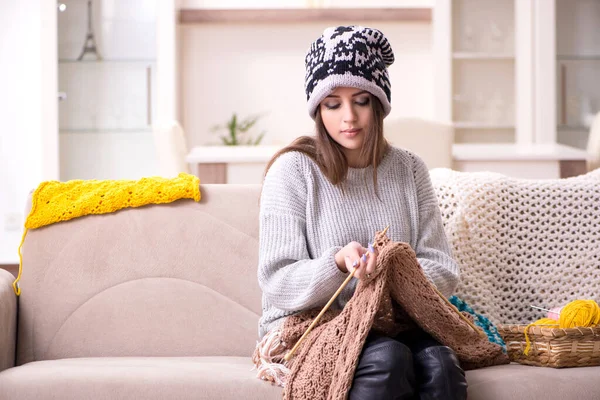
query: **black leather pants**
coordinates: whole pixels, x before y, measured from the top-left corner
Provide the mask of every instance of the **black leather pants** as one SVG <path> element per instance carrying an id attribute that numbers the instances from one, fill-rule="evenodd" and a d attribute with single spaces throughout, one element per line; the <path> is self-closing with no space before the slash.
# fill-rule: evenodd
<path id="1" fill-rule="evenodd" d="M 372 333 L 368 337 L 360 357 L 349 396 L 349 400 L 364 400 L 371 399 L 384 400 L 388 399 L 441 400 L 451 400 L 466 399 L 467 385 L 464 373 L 454 352 L 446 346 L 442 346 L 427 334 L 419 330 L 401 335 L 395 338 L 389 338 Z"/>

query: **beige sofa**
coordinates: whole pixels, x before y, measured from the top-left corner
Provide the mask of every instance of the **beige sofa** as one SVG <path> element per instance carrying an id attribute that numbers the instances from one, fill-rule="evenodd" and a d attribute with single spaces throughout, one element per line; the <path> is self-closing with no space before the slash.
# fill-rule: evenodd
<path id="1" fill-rule="evenodd" d="M 23 246 L 22 294 L 17 302 L 11 286 L 13 276 L 0 269 L 0 399 L 112 399 L 279 399 L 282 389 L 256 379 L 250 359 L 257 337 L 257 323 L 261 310 L 260 291 L 256 280 L 259 186 L 203 185 L 201 203 L 185 200 L 165 205 L 128 209 L 112 214 L 84 217 L 30 231 Z M 600 368 L 556 369 L 509 365 L 467 372 L 470 400 L 517 399 L 600 400 Z"/>

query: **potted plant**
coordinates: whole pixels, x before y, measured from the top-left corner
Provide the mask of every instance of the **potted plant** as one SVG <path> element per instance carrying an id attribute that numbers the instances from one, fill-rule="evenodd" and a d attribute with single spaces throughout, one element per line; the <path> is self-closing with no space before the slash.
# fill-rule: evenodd
<path id="1" fill-rule="evenodd" d="M 238 118 L 237 113 L 233 113 L 231 119 L 227 121 L 225 125 L 220 125 L 214 126 L 210 131 L 215 132 L 226 130 L 227 134 L 220 136 L 222 143 L 227 146 L 249 145 L 254 146 L 259 145 L 265 133 L 263 130 L 254 140 L 249 134 L 250 129 L 255 126 L 261 115 L 250 116 L 241 120 Z"/>

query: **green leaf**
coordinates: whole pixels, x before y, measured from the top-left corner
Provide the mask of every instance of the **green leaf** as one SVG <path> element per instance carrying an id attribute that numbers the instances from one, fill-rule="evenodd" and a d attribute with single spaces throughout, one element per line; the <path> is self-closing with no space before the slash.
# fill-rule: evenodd
<path id="1" fill-rule="evenodd" d="M 252 137 L 248 137 L 246 134 L 258 121 L 262 116 L 258 115 L 250 116 L 244 119 L 239 119 L 237 113 L 233 113 L 230 119 L 226 123 L 225 125 L 216 125 L 211 128 L 211 132 L 226 130 L 228 134 L 219 137 L 223 144 L 229 146 L 242 145 L 240 144 L 249 145 L 258 145 L 264 137 L 265 132 L 263 131 L 259 136 L 254 139 Z"/>
<path id="2" fill-rule="evenodd" d="M 256 124 L 260 118 L 260 114 L 256 116 L 252 116 L 245 119 L 240 125 L 239 130 L 242 132 L 246 132 Z"/>
<path id="3" fill-rule="evenodd" d="M 230 134 L 232 142 L 233 145 L 238 144 L 237 135 L 237 129 L 239 128 L 237 122 L 237 115 L 238 114 L 234 113 L 231 120 L 230 125 Z"/>
<path id="4" fill-rule="evenodd" d="M 254 145 L 259 145 L 265 134 L 265 132 L 262 132 L 256 139 L 254 142 Z"/>

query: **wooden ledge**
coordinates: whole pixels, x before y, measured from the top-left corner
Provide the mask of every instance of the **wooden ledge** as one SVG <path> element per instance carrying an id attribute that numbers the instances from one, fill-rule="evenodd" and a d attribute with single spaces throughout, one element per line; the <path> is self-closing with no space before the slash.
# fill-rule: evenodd
<path id="1" fill-rule="evenodd" d="M 390 21 L 421 22 L 432 22 L 432 8 L 314 8 L 312 9 L 180 9 L 179 14 L 179 23 L 185 24 L 204 23 L 294 23 L 340 20 L 361 21 Z"/>

